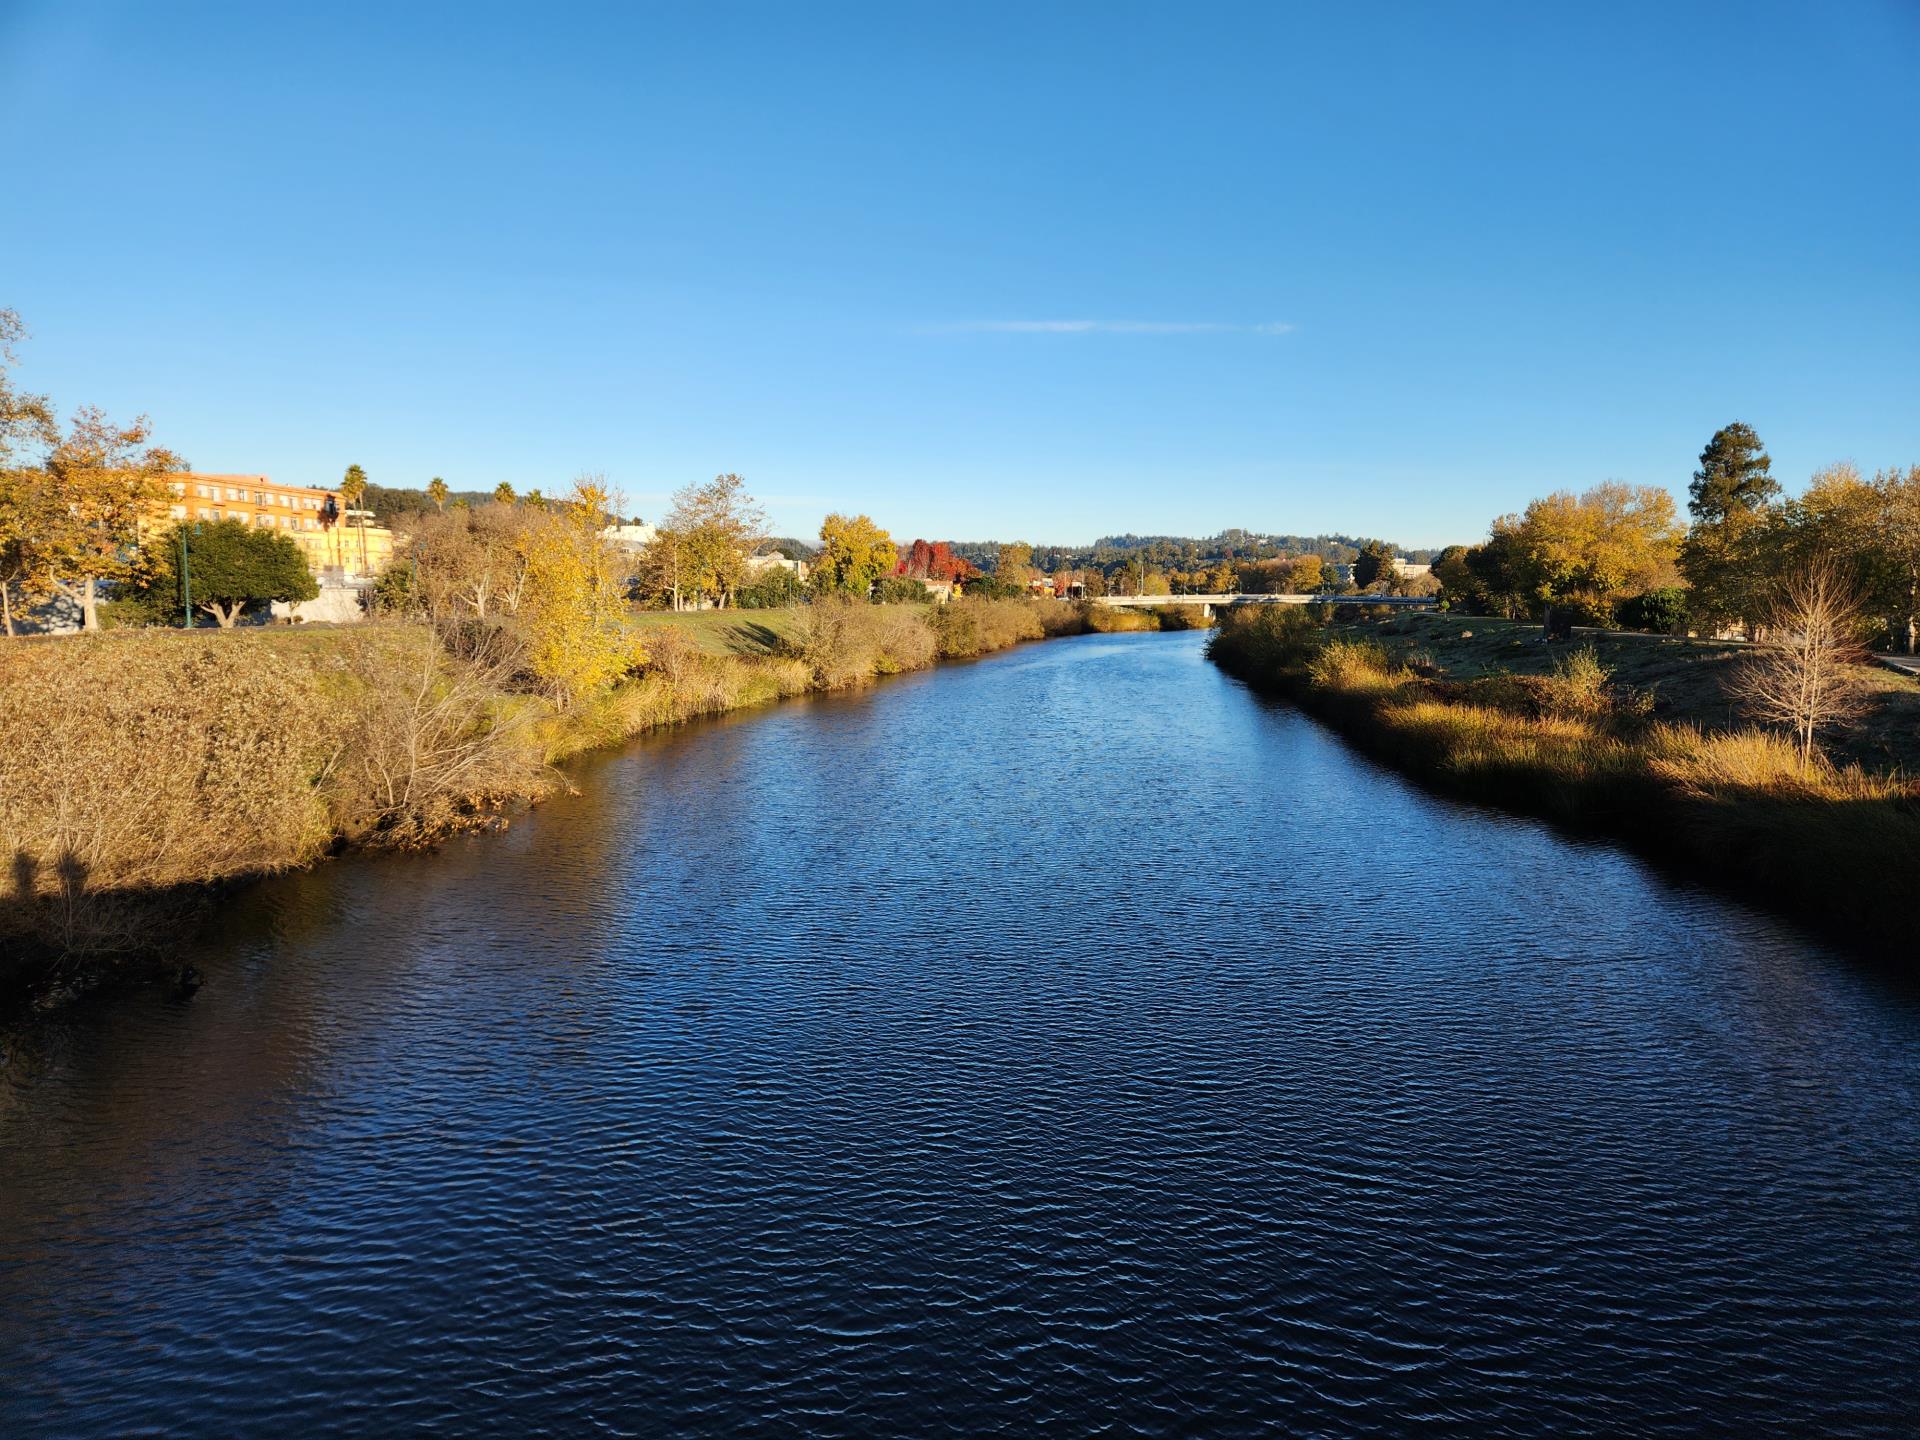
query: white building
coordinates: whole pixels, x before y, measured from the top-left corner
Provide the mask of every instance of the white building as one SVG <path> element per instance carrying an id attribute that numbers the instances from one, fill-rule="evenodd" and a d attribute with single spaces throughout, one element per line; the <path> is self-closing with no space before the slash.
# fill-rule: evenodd
<path id="1" fill-rule="evenodd" d="M 639 550 L 652 543 L 658 536 L 657 526 L 643 524 L 616 524 L 603 528 L 599 533 L 599 538 L 606 543 L 628 550 Z"/>
<path id="2" fill-rule="evenodd" d="M 750 574 L 758 576 L 775 569 L 781 569 L 793 574 L 801 581 L 806 581 L 810 568 L 806 562 L 791 559 L 777 552 L 768 552 L 749 556 L 746 561 L 746 568 Z"/>

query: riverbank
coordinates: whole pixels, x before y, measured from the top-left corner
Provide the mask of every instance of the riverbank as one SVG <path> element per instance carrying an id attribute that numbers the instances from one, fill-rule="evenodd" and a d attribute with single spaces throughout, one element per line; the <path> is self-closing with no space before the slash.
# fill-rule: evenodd
<path id="1" fill-rule="evenodd" d="M 333 629 L 135 630 L 0 645 L 0 756 L 0 839 L 11 877 L 0 906 L 0 998 L 59 997 L 116 969 L 164 964 L 169 951 L 231 886 L 359 846 L 423 847 L 459 830 L 492 828 L 568 784 L 560 762 L 661 727 L 1002 650 L 1022 642 L 1104 628 L 1088 607 L 1064 602 L 967 600 L 944 606 L 825 603 L 786 610 L 633 615 L 629 625 L 643 660 L 624 681 L 565 705 L 527 684 L 513 653 L 490 636 L 399 621 Z M 1129 628 L 1155 628 L 1149 617 L 1129 617 Z"/>
<path id="2" fill-rule="evenodd" d="M 1920 787 L 1899 771 L 1844 759 L 1803 768 L 1783 736 L 1742 726 L 1725 704 L 1726 647 L 1654 641 L 1623 664 L 1620 653 L 1640 637 L 1575 648 L 1540 646 L 1503 623 L 1446 616 L 1359 618 L 1323 627 L 1305 613 L 1250 609 L 1223 617 L 1209 656 L 1231 675 L 1300 705 L 1378 759 L 1460 798 L 1491 804 L 1621 840 L 1687 878 L 1709 882 L 1872 947 L 1911 946 L 1913 886 L 1920 881 Z M 1920 701 L 1920 686 L 1877 670 L 1864 678 L 1878 696 L 1875 721 L 1849 740 L 1856 753 L 1903 753 L 1902 721 Z"/>

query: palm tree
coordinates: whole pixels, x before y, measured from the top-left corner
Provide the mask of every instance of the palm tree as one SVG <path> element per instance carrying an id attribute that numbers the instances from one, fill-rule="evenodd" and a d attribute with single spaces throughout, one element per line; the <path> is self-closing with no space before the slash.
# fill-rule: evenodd
<path id="1" fill-rule="evenodd" d="M 503 481 L 494 488 L 493 495 L 496 502 L 509 505 L 515 503 L 515 491 L 509 482 Z"/>
<path id="2" fill-rule="evenodd" d="M 340 488 L 341 497 L 348 511 L 360 511 L 368 485 L 367 475 L 358 463 L 347 466 Z M 364 576 L 368 567 L 364 516 L 355 521 L 360 533 L 360 545 L 362 565 L 360 573 Z"/>
<path id="3" fill-rule="evenodd" d="M 444 513 L 449 492 L 449 488 L 443 478 L 436 476 L 431 480 L 426 488 L 428 496 L 440 511 Z"/>

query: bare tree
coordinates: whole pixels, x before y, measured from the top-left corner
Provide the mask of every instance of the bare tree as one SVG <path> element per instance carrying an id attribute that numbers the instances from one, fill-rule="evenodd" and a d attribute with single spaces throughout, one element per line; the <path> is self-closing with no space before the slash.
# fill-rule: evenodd
<path id="1" fill-rule="evenodd" d="M 1766 621 L 1771 640 L 1743 660 L 1731 688 L 1736 703 L 1754 719 L 1787 728 L 1798 742 L 1803 770 L 1811 766 L 1818 735 L 1858 718 L 1868 708 L 1865 693 L 1851 667 L 1865 656 L 1859 640 L 1860 620 L 1857 595 L 1842 573 L 1829 562 L 1816 561 L 1786 577 Z"/>

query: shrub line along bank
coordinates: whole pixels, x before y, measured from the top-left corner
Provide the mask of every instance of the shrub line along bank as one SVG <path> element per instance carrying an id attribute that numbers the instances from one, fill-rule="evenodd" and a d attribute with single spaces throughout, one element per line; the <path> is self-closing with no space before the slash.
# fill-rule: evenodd
<path id="1" fill-rule="evenodd" d="M 1920 786 L 1820 760 L 1805 768 L 1791 740 L 1753 729 L 1713 731 L 1656 718 L 1648 696 L 1616 688 L 1590 651 L 1572 651 L 1546 676 L 1496 674 L 1465 680 L 1439 678 L 1430 664 L 1403 663 L 1356 625 L 1332 632 L 1311 614 L 1262 607 L 1224 613 L 1208 653 L 1227 674 L 1298 704 L 1369 754 L 1448 793 L 1615 838 L 1682 878 L 1710 883 L 1856 944 L 1899 956 L 1911 971 L 1914 886 L 1920 879 Z"/>
<path id="2" fill-rule="evenodd" d="M 411 622 L 309 630 L 114 632 L 0 646 L 0 837 L 11 879 L 0 902 L 0 996 L 59 998 L 136 958 L 156 962 L 227 887 L 356 846 L 420 846 L 463 829 L 499 826 L 502 811 L 566 787 L 556 762 L 663 726 L 1006 649 L 1023 641 L 1097 630 L 1158 628 L 1185 620 L 1052 602 L 966 600 L 943 606 L 823 602 L 787 611 L 707 612 L 636 630 L 647 660 L 631 677 L 564 705 L 524 682 L 523 655 L 493 648 L 499 635 Z"/>

